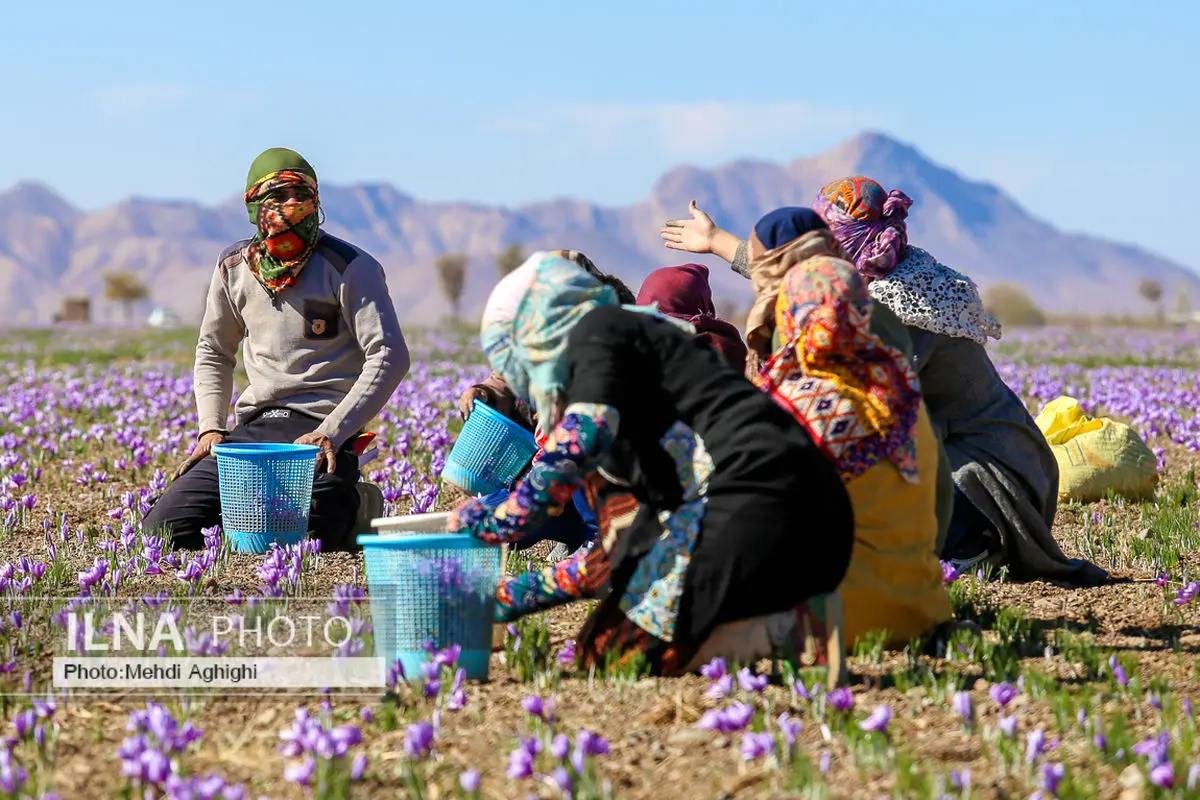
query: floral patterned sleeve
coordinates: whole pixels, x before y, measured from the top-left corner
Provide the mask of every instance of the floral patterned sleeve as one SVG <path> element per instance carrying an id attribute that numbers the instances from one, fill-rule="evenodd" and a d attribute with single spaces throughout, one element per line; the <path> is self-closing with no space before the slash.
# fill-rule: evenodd
<path id="1" fill-rule="evenodd" d="M 549 609 L 575 600 L 594 596 L 596 588 L 593 574 L 595 570 L 589 569 L 588 561 L 594 551 L 583 546 L 566 559 L 554 565 L 516 575 L 503 576 L 497 589 L 495 619 L 499 623 L 510 622 L 532 613 Z"/>
<path id="2" fill-rule="evenodd" d="M 471 534 L 489 544 L 500 544 L 518 540 L 524 532 L 536 529 L 568 502 L 598 458 L 609 451 L 615 438 L 619 421 L 619 412 L 613 406 L 585 403 L 573 403 L 566 409 L 562 420 L 550 435 L 544 451 L 505 501 L 493 509 L 477 498 L 460 505 L 451 522 L 452 529 Z"/>

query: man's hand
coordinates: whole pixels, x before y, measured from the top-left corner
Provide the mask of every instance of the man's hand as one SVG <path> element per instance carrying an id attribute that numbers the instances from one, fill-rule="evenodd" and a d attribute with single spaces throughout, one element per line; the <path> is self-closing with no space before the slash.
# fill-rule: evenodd
<path id="1" fill-rule="evenodd" d="M 173 476 L 173 480 L 177 480 L 203 459 L 211 454 L 213 446 L 223 443 L 224 439 L 224 433 L 213 431 L 202 433 L 191 453 L 177 468 Z"/>
<path id="2" fill-rule="evenodd" d="M 336 467 L 336 452 L 332 442 L 323 434 L 314 431 L 297 439 L 294 443 L 298 445 L 317 445 L 320 449 L 317 462 L 317 471 L 321 472 L 322 465 L 327 473 L 334 474 Z"/>

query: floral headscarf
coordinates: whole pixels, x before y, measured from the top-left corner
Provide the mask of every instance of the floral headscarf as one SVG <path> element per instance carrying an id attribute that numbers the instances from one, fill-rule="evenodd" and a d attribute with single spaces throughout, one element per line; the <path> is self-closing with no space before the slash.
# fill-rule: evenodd
<path id="1" fill-rule="evenodd" d="M 500 281 L 489 298 L 481 325 L 482 346 L 491 367 L 502 375 L 517 397 L 532 400 L 542 430 L 551 431 L 558 420 L 559 404 L 567 379 L 564 355 L 570 331 L 587 313 L 602 305 L 620 305 L 616 290 L 604 284 L 572 262 L 551 253 L 534 253 L 523 265 Z M 655 307 L 625 306 L 631 310 L 662 316 Z M 677 320 L 670 320 L 691 334 L 694 327 Z"/>
<path id="2" fill-rule="evenodd" d="M 775 324 L 787 343 L 768 360 L 754 382 L 787 410 L 807 429 L 817 445 L 832 459 L 847 483 L 884 459 L 891 459 L 906 480 L 914 483 L 918 480 L 914 430 L 921 401 L 920 385 L 907 358 L 900 350 L 886 345 L 869 330 L 872 307 L 864 279 L 848 261 L 828 256 L 810 258 L 788 272 L 778 296 Z"/>
<path id="3" fill-rule="evenodd" d="M 833 231 L 843 249 L 869 280 L 888 276 L 903 258 L 907 244 L 906 218 L 913 201 L 899 189 L 886 193 L 880 184 L 868 177 L 854 176 L 832 181 L 818 192 L 813 208 Z"/>

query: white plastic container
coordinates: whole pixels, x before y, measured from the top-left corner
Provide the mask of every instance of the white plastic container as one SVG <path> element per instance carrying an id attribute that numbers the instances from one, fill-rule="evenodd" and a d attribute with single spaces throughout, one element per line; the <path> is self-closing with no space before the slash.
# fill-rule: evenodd
<path id="1" fill-rule="evenodd" d="M 389 536 L 411 534 L 446 533 L 450 512 L 441 512 L 378 518 L 371 521 L 371 527 L 379 536 Z"/>

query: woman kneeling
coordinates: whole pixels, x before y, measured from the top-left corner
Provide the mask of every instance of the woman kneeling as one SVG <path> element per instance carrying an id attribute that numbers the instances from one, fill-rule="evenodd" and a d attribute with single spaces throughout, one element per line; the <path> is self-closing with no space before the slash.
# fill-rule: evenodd
<path id="1" fill-rule="evenodd" d="M 767 657 L 798 659 L 813 640 L 823 640 L 831 626 L 824 613 L 838 604 L 805 602 L 836 589 L 846 572 L 852 546 L 853 515 L 846 491 L 830 461 L 784 410 L 723 363 L 712 349 L 697 345 L 689 326 L 656 314 L 621 307 L 614 292 L 568 261 L 549 255 L 531 261 L 499 282 L 485 309 L 482 338 L 488 360 L 519 396 L 529 398 L 550 433 L 544 456 L 495 510 L 473 500 L 459 508 L 451 525 L 490 543 L 512 542 L 567 502 L 579 487 L 600 485 L 637 499 L 637 511 L 623 519 L 602 520 L 600 545 L 544 571 L 506 578 L 498 592 L 498 621 L 506 621 L 582 597 L 603 596 L 579 637 L 578 655 L 592 664 L 641 655 L 654 674 L 679 674 L 716 655 L 743 660 Z M 604 518 L 610 506 L 598 496 L 594 506 Z"/>

